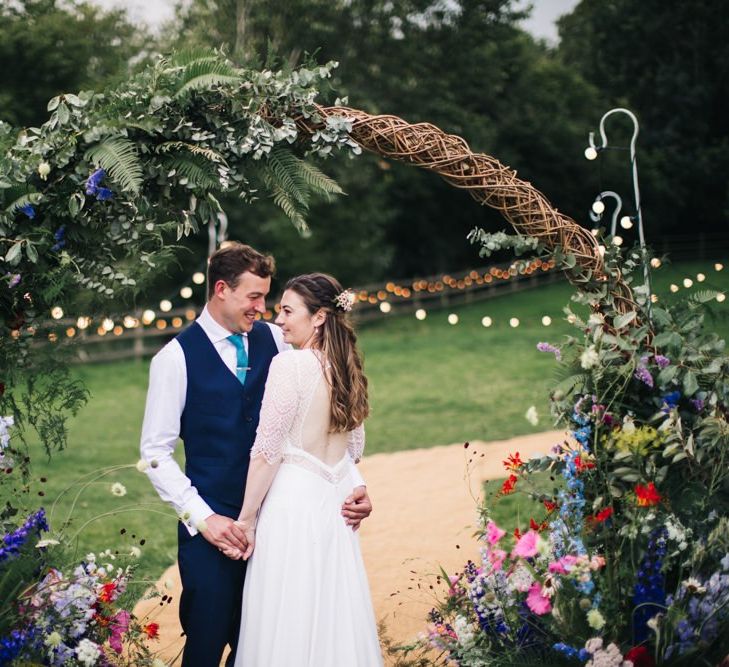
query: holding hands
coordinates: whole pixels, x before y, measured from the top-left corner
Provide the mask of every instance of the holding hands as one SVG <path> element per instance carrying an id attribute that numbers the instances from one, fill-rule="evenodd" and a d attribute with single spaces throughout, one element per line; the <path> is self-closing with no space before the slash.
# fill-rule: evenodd
<path id="1" fill-rule="evenodd" d="M 206 528 L 200 532 L 205 539 L 225 555 L 236 560 L 242 558 L 247 561 L 253 551 L 255 529 L 251 525 L 217 514 L 213 514 L 205 519 Z"/>

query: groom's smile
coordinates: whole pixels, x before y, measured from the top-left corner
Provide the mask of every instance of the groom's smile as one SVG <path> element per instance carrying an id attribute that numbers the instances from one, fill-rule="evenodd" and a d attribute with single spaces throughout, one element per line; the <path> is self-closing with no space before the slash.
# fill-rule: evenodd
<path id="1" fill-rule="evenodd" d="M 251 330 L 258 314 L 263 314 L 266 308 L 265 299 L 270 290 L 271 278 L 257 276 L 251 272 L 247 271 L 239 275 L 236 285 L 232 286 L 223 280 L 219 280 L 208 305 L 211 315 L 230 331 L 234 333 L 243 333 Z"/>

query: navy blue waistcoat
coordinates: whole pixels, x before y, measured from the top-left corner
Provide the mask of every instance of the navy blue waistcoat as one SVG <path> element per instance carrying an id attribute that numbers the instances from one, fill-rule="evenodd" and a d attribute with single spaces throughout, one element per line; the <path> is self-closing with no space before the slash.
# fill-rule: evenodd
<path id="1" fill-rule="evenodd" d="M 257 429 L 264 390 L 270 364 L 278 350 L 268 324 L 256 321 L 248 335 L 248 351 L 249 367 L 244 384 L 229 370 L 200 325 L 196 322 L 176 337 L 184 353 L 187 372 L 187 389 L 185 405 L 181 418 L 180 433 L 185 448 L 185 472 L 200 495 L 216 513 L 237 518 L 242 503 L 251 450 Z"/>

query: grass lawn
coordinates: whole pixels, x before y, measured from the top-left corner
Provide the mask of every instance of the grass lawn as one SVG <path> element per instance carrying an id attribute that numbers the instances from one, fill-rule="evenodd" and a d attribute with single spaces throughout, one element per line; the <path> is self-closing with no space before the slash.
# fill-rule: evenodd
<path id="1" fill-rule="evenodd" d="M 367 425 L 369 454 L 474 440 L 502 439 L 553 427 L 547 416 L 547 391 L 554 369 L 553 356 L 535 351 L 536 343 L 542 340 L 557 342 L 573 328 L 562 320 L 562 310 L 573 290 L 566 284 L 558 284 L 454 309 L 460 320 L 456 326 L 447 323 L 448 311 L 432 311 L 423 322 L 411 317 L 386 317 L 361 329 L 360 340 L 370 384 L 372 413 Z M 40 452 L 34 452 L 35 478 L 47 477 L 46 483 L 36 482 L 31 493 L 43 492 L 46 509 L 59 492 L 76 478 L 105 466 L 131 465 L 91 484 L 79 497 L 74 527 L 94 516 L 132 505 L 144 505 L 147 511 L 123 513 L 93 522 L 82 532 L 78 551 L 113 549 L 126 550 L 144 540 L 142 569 L 152 579 L 175 560 L 176 524 L 173 513 L 160 502 L 148 481 L 132 467 L 138 457 L 138 443 L 147 385 L 148 362 L 121 362 L 103 365 L 78 367 L 76 371 L 92 392 L 89 404 L 69 425 L 69 449 L 46 462 Z M 718 274 L 709 263 L 666 266 L 655 274 L 654 290 L 663 299 L 672 298 L 667 286 L 702 271 L 708 276 L 704 286 L 729 290 L 729 268 Z M 729 334 L 729 301 L 716 306 L 724 316 L 708 324 L 725 337 Z M 532 427 L 523 416 L 530 405 L 535 405 L 542 417 L 539 427 Z M 113 497 L 109 487 L 118 480 L 128 489 L 125 497 Z M 55 525 L 68 509 L 73 494 L 60 503 L 54 521 Z M 494 320 L 494 325 L 486 329 L 480 322 L 486 314 Z M 512 329 L 508 323 L 510 317 L 519 317 L 521 326 Z M 548 314 L 554 322 L 549 327 L 541 325 L 541 317 Z M 498 504 L 513 515 L 508 497 Z"/>

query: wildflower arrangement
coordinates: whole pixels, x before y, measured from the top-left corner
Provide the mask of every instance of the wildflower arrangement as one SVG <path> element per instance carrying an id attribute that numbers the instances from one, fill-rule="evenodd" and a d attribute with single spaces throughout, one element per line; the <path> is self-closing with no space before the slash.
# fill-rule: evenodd
<path id="1" fill-rule="evenodd" d="M 539 342 L 538 351 L 554 354 L 562 377 L 550 393 L 553 417 L 569 434 L 548 455 L 524 462 L 516 452 L 504 462 L 507 475 L 497 496 L 525 492 L 544 509 L 544 517 L 532 518 L 527 533 L 493 523 L 485 506 L 479 539 L 482 544 L 480 558 L 448 578 L 448 594 L 431 614 L 429 628 L 419 645 L 440 650 L 440 663 L 460 666 L 546 664 L 597 667 L 654 667 L 660 665 L 719 665 L 729 654 L 729 363 L 723 341 L 703 327 L 717 292 L 701 291 L 671 307 L 649 303 L 647 287 L 637 285 L 637 310 L 621 315 L 612 306 L 607 288 L 601 295 L 578 292 L 573 299 L 590 308 L 589 317 L 566 309 L 568 318 L 580 332 L 560 343 Z M 636 250 L 623 257 L 614 249 L 605 256 L 608 266 L 630 275 L 631 269 L 642 267 L 644 257 Z M 548 493 L 539 482 L 547 472 L 556 483 Z"/>

